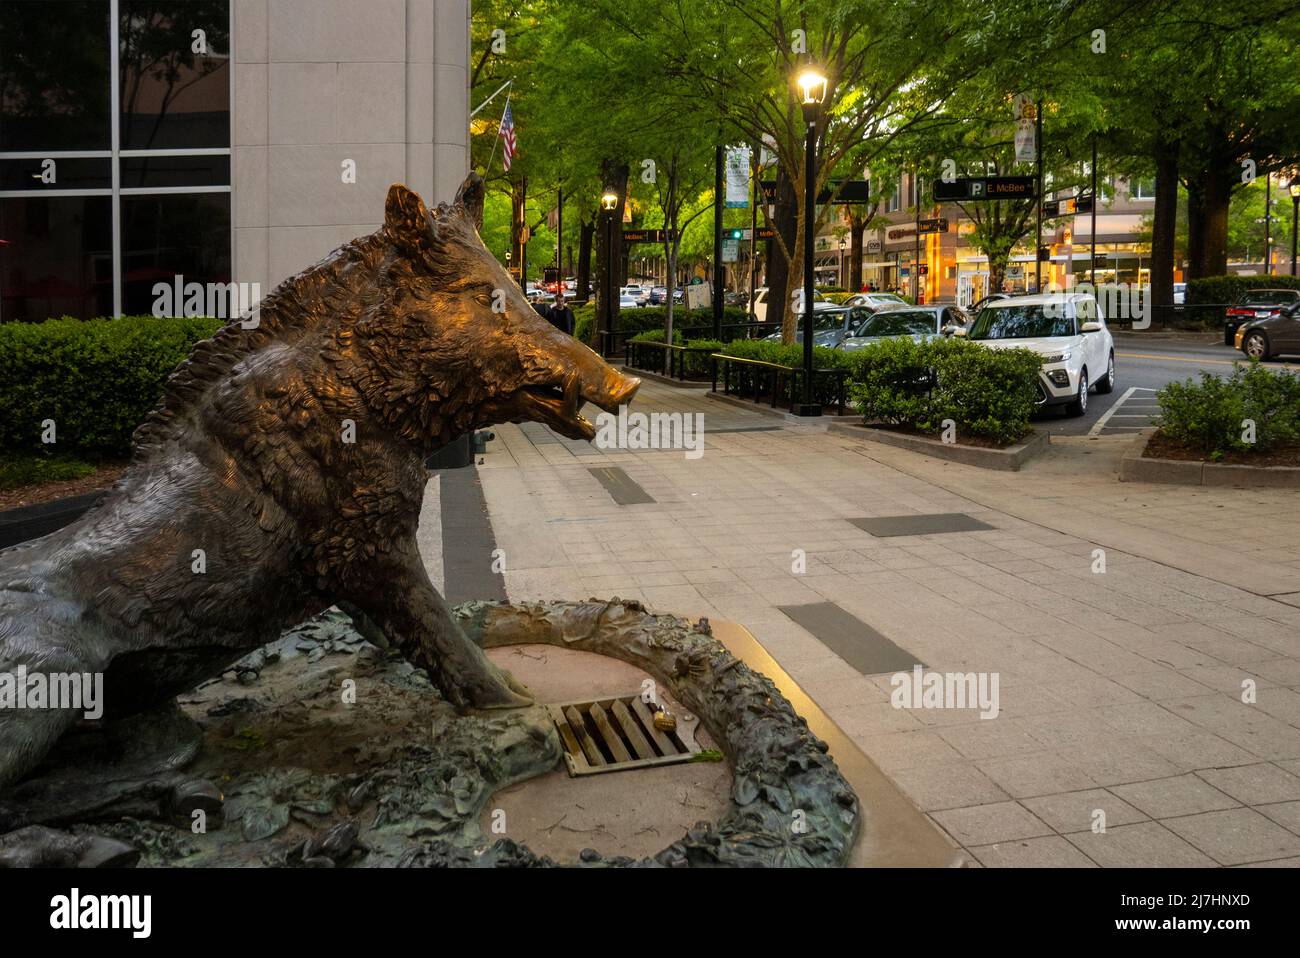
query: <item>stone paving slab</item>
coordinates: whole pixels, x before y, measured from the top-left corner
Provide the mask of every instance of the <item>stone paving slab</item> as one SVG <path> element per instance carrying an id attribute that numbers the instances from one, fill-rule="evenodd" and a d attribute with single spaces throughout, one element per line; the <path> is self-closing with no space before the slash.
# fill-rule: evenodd
<path id="1" fill-rule="evenodd" d="M 770 417 L 707 400 L 705 391 L 644 384 L 635 408 L 704 414 L 704 456 L 693 461 L 672 451 L 604 450 L 556 437 L 536 424 L 498 427 L 479 471 L 495 538 L 505 557 L 504 585 L 511 600 L 615 594 L 675 613 L 732 619 L 742 624 L 917 807 L 984 865 L 1245 865 L 1300 857 L 1289 843 L 1300 831 L 1293 781 L 1300 781 L 1300 517 L 1286 491 L 1240 489 L 1232 493 L 1116 481 L 1121 444 L 1106 439 L 1059 442 L 1018 474 L 992 476 L 975 468 L 835 438 L 818 422 L 786 417 L 777 431 Z M 937 673 L 998 675 L 1000 710 L 992 721 L 970 708 L 894 708 L 890 675 L 864 675 L 781 611 L 782 606 L 832 603 Z M 847 520 L 950 513 L 968 514 L 992 529 L 878 539 Z M 656 502 L 618 506 L 588 469 L 617 465 Z M 1092 833 L 1092 813 L 1105 811 L 1107 831 Z"/>

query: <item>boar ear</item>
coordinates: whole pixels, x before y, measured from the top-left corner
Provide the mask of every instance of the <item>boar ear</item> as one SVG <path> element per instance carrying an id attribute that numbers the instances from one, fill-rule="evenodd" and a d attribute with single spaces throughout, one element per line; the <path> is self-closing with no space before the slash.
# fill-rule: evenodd
<path id="1" fill-rule="evenodd" d="M 461 207 L 477 229 L 482 229 L 485 194 L 485 186 L 482 177 L 471 171 L 460 187 L 455 198 L 455 205 Z"/>
<path id="2" fill-rule="evenodd" d="M 433 242 L 429 212 L 420 197 L 402 184 L 393 184 L 388 191 L 385 208 L 385 230 L 393 242 L 416 253 L 424 252 L 432 248 Z"/>

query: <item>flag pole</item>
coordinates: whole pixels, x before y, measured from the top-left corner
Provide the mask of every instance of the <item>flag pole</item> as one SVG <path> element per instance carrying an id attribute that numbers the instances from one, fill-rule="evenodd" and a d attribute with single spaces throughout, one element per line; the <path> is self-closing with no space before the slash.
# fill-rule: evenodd
<path id="1" fill-rule="evenodd" d="M 501 136 L 501 128 L 504 122 L 505 113 L 509 108 L 510 99 L 512 92 L 511 90 L 507 95 L 505 106 L 502 119 L 498 126 L 498 132 L 489 158 L 489 162 L 485 168 L 484 179 L 486 180 L 490 175 L 491 168 L 495 155 L 496 147 L 500 140 Z"/>

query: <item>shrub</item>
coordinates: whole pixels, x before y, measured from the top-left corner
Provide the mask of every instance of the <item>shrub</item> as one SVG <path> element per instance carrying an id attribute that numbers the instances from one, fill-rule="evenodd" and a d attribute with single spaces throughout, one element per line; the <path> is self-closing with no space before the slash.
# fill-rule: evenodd
<path id="1" fill-rule="evenodd" d="M 800 369 L 803 365 L 803 346 L 798 343 L 786 345 L 774 340 L 759 339 L 755 340 L 736 340 L 726 344 L 718 351 L 723 354 Z M 756 377 L 761 391 L 767 389 L 770 380 L 766 372 L 750 368 L 743 364 L 732 364 L 731 381 L 741 394 L 754 394 Z M 859 361 L 856 354 L 814 345 L 814 369 L 837 368 L 854 369 Z M 837 381 L 826 377 L 815 377 L 814 400 L 826 405 L 834 404 L 837 398 Z M 790 401 L 792 381 L 788 377 L 783 381 L 778 401 Z"/>
<path id="2" fill-rule="evenodd" d="M 1201 373 L 1199 383 L 1192 379 L 1167 384 L 1156 393 L 1161 409 L 1162 433 L 1201 451 L 1208 459 L 1217 460 L 1230 451 L 1264 452 L 1280 442 L 1300 440 L 1300 376 L 1282 370 L 1272 371 L 1255 361 L 1246 366 L 1234 362 L 1233 374 L 1225 378 L 1206 372 Z"/>
<path id="3" fill-rule="evenodd" d="M 77 479 L 93 474 L 97 469 L 94 465 L 71 457 L 39 454 L 20 453 L 0 459 L 0 491 L 57 481 Z"/>
<path id="4" fill-rule="evenodd" d="M 996 350 L 959 338 L 934 338 L 919 343 L 906 336 L 882 340 L 856 352 L 859 361 L 851 395 L 866 421 L 880 421 L 929 433 L 939 433 L 946 419 L 954 421 L 958 435 L 979 437 L 1002 443 L 1014 442 L 1030 430 L 1029 419 L 1035 407 L 1036 381 L 1042 358 L 1027 349 Z"/>
<path id="5" fill-rule="evenodd" d="M 1222 275 L 1189 280 L 1187 284 L 1185 302 L 1189 304 L 1228 304 L 1235 303 L 1243 293 L 1251 289 L 1266 288 L 1300 289 L 1300 278 L 1280 275 L 1268 276 Z"/>
<path id="6" fill-rule="evenodd" d="M 208 318 L 160 318 L 144 316 L 84 321 L 66 318 L 37 323 L 0 323 L 0 449 L 48 451 L 50 446 L 42 443 L 43 420 L 54 420 L 59 453 L 120 455 L 129 452 L 131 434 L 157 402 L 168 375 L 187 355 L 195 342 L 213 335 L 223 322 Z"/>
<path id="7" fill-rule="evenodd" d="M 640 308 L 620 310 L 617 320 L 617 329 L 631 338 L 650 330 L 662 331 L 666 324 L 666 306 L 649 306 Z M 674 307 L 674 333 L 680 330 L 711 331 L 713 319 L 711 309 L 699 310 L 690 310 L 680 304 Z M 575 314 L 575 339 L 598 347 L 598 337 L 593 340 L 597 327 L 597 311 L 594 303 L 589 303 L 574 308 Z M 747 311 L 741 307 L 724 307 L 723 324 L 744 323 L 750 321 Z M 723 330 L 724 339 L 734 331 Z"/>

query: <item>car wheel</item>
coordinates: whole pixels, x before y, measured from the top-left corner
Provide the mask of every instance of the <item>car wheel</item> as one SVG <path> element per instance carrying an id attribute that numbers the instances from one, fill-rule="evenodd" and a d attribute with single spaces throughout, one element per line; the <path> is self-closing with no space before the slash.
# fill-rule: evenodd
<path id="1" fill-rule="evenodd" d="M 1076 398 L 1066 405 L 1066 415 L 1072 417 L 1079 417 L 1085 414 L 1087 408 L 1089 384 L 1086 367 L 1080 373 L 1078 392 Z"/>
<path id="2" fill-rule="evenodd" d="M 1252 359 L 1263 361 L 1269 357 L 1269 344 L 1266 334 L 1261 331 L 1256 330 L 1250 332 L 1245 336 L 1242 346 L 1242 350 L 1245 355 Z"/>
<path id="3" fill-rule="evenodd" d="M 1106 375 L 1096 384 L 1096 390 L 1098 394 L 1107 394 L 1112 392 L 1116 383 L 1114 354 L 1113 349 L 1109 355 Z"/>

